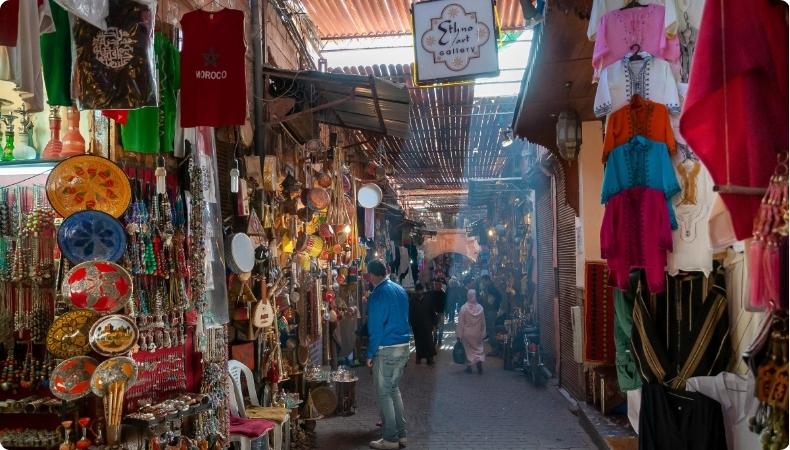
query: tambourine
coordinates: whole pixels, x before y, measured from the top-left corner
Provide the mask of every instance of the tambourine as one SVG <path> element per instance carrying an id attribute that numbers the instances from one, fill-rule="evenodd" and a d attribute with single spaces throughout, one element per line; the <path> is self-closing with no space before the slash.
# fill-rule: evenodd
<path id="1" fill-rule="evenodd" d="M 372 183 L 368 183 L 359 188 L 357 196 L 358 203 L 365 208 L 374 208 L 380 204 L 383 197 L 383 193 L 381 189 L 378 185 Z"/>
<path id="2" fill-rule="evenodd" d="M 255 262 L 254 249 L 254 245 L 250 237 L 243 233 L 236 233 L 228 236 L 225 244 L 226 260 L 227 266 L 235 273 L 247 273 L 253 270 Z"/>
<path id="3" fill-rule="evenodd" d="M 318 257 L 324 249 L 325 243 L 323 239 L 320 236 L 303 234 L 299 237 L 297 245 L 297 250 L 301 252 L 305 253 L 312 257 Z"/>
<path id="4" fill-rule="evenodd" d="M 331 201 L 331 198 L 327 190 L 319 187 L 308 189 L 306 198 L 307 202 L 307 206 L 311 209 L 315 211 L 322 210 L 328 207 Z"/>

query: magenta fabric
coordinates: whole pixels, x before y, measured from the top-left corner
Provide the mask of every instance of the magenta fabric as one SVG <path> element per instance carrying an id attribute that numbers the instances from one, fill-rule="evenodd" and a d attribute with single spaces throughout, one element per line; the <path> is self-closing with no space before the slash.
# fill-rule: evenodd
<path id="1" fill-rule="evenodd" d="M 667 38 L 664 25 L 665 7 L 661 5 L 652 4 L 645 6 L 611 11 L 601 17 L 596 38 L 592 62 L 594 68 L 598 71 L 616 62 L 626 55 L 632 52 L 631 48 L 634 44 L 638 44 L 641 50 L 671 63 L 676 63 L 680 57 L 680 48 L 677 36 L 671 38 Z"/>
<path id="2" fill-rule="evenodd" d="M 692 65 L 689 87 L 680 122 L 680 133 L 709 170 L 716 184 L 731 184 L 743 186 L 766 187 L 776 166 L 777 152 L 786 152 L 788 148 L 788 42 L 787 5 L 777 1 L 759 0 L 751 2 L 719 0 L 706 2 Z M 730 212 L 736 236 L 740 240 L 751 237 L 753 224 L 761 201 L 761 197 L 736 194 L 721 194 L 722 199 Z"/>
<path id="3" fill-rule="evenodd" d="M 630 269 L 645 269 L 649 289 L 651 293 L 663 292 L 665 288 L 664 274 L 667 258 L 667 251 L 672 251 L 673 243 L 669 215 L 663 191 L 644 187 L 634 187 L 623 191 L 611 197 L 606 205 L 600 233 L 601 256 L 608 261 L 613 283 L 620 289 L 627 291 Z"/>
<path id="4" fill-rule="evenodd" d="M 252 439 L 259 438 L 275 427 L 275 423 L 264 419 L 253 419 L 243 418 L 231 415 L 229 432 L 232 434 L 240 434 Z"/>

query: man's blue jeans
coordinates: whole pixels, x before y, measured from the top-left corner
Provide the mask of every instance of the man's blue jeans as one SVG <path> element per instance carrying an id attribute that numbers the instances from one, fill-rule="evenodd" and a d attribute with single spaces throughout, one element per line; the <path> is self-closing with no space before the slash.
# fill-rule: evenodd
<path id="1" fill-rule="evenodd" d="M 374 381 L 377 394 L 377 401 L 383 424 L 383 439 L 390 442 L 397 442 L 401 438 L 406 437 L 405 419 L 403 402 L 399 388 L 399 383 L 404 371 L 404 368 L 409 357 L 409 344 L 400 346 L 379 348 L 375 358 L 373 369 Z"/>

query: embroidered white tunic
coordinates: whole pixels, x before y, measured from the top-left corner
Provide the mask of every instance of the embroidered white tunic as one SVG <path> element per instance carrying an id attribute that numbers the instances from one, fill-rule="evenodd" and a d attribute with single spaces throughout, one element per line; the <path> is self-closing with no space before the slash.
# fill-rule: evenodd
<path id="1" fill-rule="evenodd" d="M 678 86 L 669 64 L 664 60 L 656 58 L 645 52 L 639 52 L 644 60 L 629 61 L 630 53 L 619 61 L 604 68 L 601 72 L 596 94 L 594 106 L 594 112 L 597 117 L 602 117 L 619 109 L 629 103 L 632 96 L 637 94 L 646 99 L 665 105 L 671 114 L 680 114 L 681 104 L 678 91 Z"/>

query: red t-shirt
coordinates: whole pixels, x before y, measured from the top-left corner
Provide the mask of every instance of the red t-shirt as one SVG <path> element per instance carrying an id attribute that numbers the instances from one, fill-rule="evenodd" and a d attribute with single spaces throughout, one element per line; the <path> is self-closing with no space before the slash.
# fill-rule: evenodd
<path id="1" fill-rule="evenodd" d="M 0 8 L 0 45 L 10 47 L 16 47 L 18 35 L 19 9 L 19 0 L 9 0 L 4 2 Z"/>
<path id="2" fill-rule="evenodd" d="M 181 20 L 183 35 L 183 44 L 181 55 L 181 127 L 243 125 L 246 117 L 245 49 L 244 36 L 244 15 L 242 11 L 233 9 L 225 9 L 214 12 L 198 10 L 185 14 Z"/>

